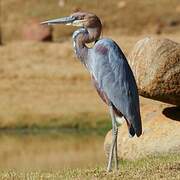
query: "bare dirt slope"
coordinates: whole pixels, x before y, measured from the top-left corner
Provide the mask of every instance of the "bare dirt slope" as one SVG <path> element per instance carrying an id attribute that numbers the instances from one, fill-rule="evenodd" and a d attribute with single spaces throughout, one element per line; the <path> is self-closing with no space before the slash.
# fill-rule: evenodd
<path id="1" fill-rule="evenodd" d="M 80 113 L 92 113 L 90 112 L 100 113 L 104 112 L 103 106 L 100 105 L 101 103 L 93 89 L 88 75 L 78 61 L 75 61 L 71 47 L 71 43 L 69 40 L 67 43 L 59 44 L 41 44 L 21 42 L 17 43 L 13 43 L 6 46 L 0 47 L 1 60 L 0 73 L 0 111 L 1 127 L 11 125 L 17 122 L 21 123 L 29 124 L 42 120 L 44 124 L 47 121 L 65 116 L 71 117 Z"/>
<path id="2" fill-rule="evenodd" d="M 22 30 L 24 24 L 31 19 L 36 19 L 43 20 L 56 17 L 66 16 L 72 13 L 73 11 L 78 10 L 90 11 L 96 13 L 101 19 L 103 23 L 104 32 L 111 32 L 119 34 L 134 35 L 145 33 L 169 33 L 174 34 L 179 32 L 180 24 L 179 20 L 180 10 L 179 0 L 157 0 L 145 0 L 147 1 L 142 0 L 134 1 L 130 0 L 112 1 L 108 0 L 100 1 L 102 0 L 92 1 L 77 0 L 69 1 L 65 1 L 61 0 L 65 3 L 62 5 L 59 4 L 60 0 L 55 1 L 49 0 L 38 0 L 38 4 L 36 0 L 22 1 L 24 0 L 1 0 L 1 14 L 0 16 L 2 24 L 1 23 L 3 37 L 2 38 L 3 42 L 8 42 L 14 40 L 18 40 L 22 38 Z M 62 40 L 70 35 L 73 29 L 61 26 L 62 27 L 55 27 L 54 36 L 55 39 L 60 39 Z"/>

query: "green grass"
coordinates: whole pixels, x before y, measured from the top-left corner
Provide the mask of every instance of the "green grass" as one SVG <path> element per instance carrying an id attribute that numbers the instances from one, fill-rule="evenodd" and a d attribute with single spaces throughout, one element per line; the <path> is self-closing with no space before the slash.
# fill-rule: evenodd
<path id="1" fill-rule="evenodd" d="M 150 156 L 139 160 L 131 161 L 120 161 L 120 165 L 119 163 L 120 168 L 118 172 L 112 172 L 108 173 L 105 171 L 105 167 L 100 167 L 84 169 L 65 169 L 61 171 L 52 171 L 54 170 L 46 171 L 22 171 L 24 172 L 10 170 L 2 171 L 0 173 L 0 178 L 5 179 L 68 179 L 123 179 L 127 180 L 132 179 L 161 179 L 168 180 L 176 179 L 176 180 L 180 179 L 180 154 L 167 154 L 163 155 L 155 156 Z"/>
<path id="2" fill-rule="evenodd" d="M 88 115 L 86 112 L 85 114 L 81 114 L 74 116 L 70 116 L 58 117 L 46 119 L 43 124 L 43 119 L 40 119 L 31 124 L 27 124 L 27 120 L 25 117 L 16 122 L 10 126 L 5 126 L 0 128 L 0 133 L 30 134 L 42 134 L 66 131 L 72 131 L 81 133 L 86 134 L 96 133 L 96 134 L 104 136 L 111 128 L 111 122 L 109 118 L 108 120 L 108 116 L 98 116 Z"/>

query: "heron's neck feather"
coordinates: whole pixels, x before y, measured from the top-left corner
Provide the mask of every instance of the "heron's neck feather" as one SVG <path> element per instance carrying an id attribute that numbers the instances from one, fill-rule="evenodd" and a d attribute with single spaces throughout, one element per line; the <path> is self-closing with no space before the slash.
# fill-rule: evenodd
<path id="1" fill-rule="evenodd" d="M 87 58 L 88 54 L 88 46 L 87 48 L 86 43 L 90 43 L 96 41 L 100 36 L 101 30 L 98 28 L 92 28 L 84 29 L 86 28 L 81 28 L 77 30 L 73 33 L 73 45 L 75 50 L 76 56 L 77 54 L 78 59 L 80 59 L 82 63 L 86 65 Z"/>

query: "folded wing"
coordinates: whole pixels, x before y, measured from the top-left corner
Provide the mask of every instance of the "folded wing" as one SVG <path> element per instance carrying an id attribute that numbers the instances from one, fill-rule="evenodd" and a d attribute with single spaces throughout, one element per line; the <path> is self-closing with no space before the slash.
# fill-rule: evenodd
<path id="1" fill-rule="evenodd" d="M 123 53 L 117 44 L 113 41 L 109 39 L 102 39 L 97 42 L 94 47 L 91 51 L 90 56 L 91 62 L 90 60 L 89 67 L 90 71 L 94 78 L 98 86 L 98 89 L 104 93 L 108 98 L 115 108 L 121 112 L 128 122 L 132 131 L 134 130 L 137 136 L 140 136 L 142 132 L 142 128 L 141 121 L 139 103 L 139 99 L 137 87 L 132 71 Z"/>

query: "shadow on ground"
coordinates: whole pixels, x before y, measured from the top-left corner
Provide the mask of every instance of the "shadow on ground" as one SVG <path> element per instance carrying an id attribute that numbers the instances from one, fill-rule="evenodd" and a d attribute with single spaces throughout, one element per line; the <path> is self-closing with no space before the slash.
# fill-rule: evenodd
<path id="1" fill-rule="evenodd" d="M 180 107 L 169 107 L 165 108 L 162 112 L 165 116 L 173 120 L 178 121 L 180 122 Z"/>

